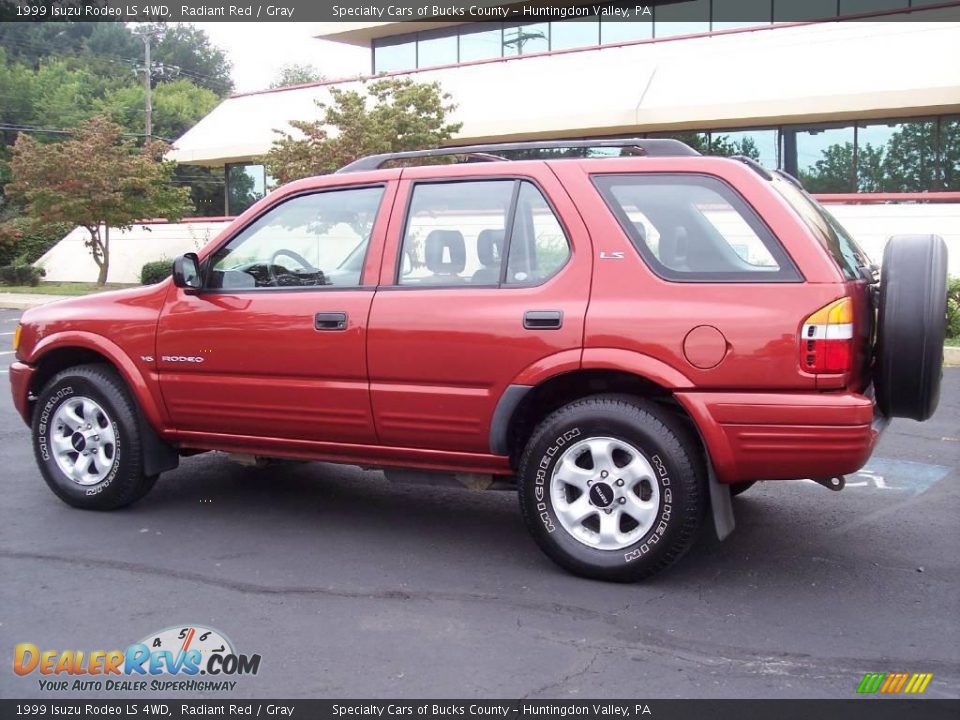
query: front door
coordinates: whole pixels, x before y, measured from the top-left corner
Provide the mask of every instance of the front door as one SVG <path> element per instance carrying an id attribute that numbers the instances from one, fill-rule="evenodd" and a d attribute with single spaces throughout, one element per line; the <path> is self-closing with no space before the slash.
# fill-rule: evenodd
<path id="1" fill-rule="evenodd" d="M 385 445 L 480 453 L 490 453 L 490 424 L 496 404 L 506 387 L 526 369 L 562 356 L 574 367 L 579 363 L 590 276 L 589 238 L 568 197 L 543 163 L 525 163 L 527 173 L 503 177 L 502 163 L 492 163 L 476 168 L 477 178 L 444 180 L 436 167 L 404 169 L 395 207 L 407 210 L 392 213 L 379 289 L 371 309 L 368 350 L 372 405 L 380 441 Z"/>
<path id="2" fill-rule="evenodd" d="M 371 305 L 393 187 L 381 184 L 290 194 L 262 213 L 203 259 L 204 287 L 200 292 L 173 288 L 159 322 L 156 359 L 164 401 L 175 427 L 179 432 L 352 443 L 374 443 L 376 439 L 369 399 L 366 357 L 367 320 Z"/>

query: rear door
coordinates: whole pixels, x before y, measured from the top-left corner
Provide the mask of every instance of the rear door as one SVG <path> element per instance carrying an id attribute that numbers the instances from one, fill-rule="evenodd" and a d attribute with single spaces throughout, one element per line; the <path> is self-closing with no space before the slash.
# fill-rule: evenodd
<path id="1" fill-rule="evenodd" d="M 156 359 L 164 401 L 179 432 L 368 444 L 377 442 L 368 393 L 366 355 L 367 321 L 374 293 L 394 185 L 388 182 L 350 186 L 346 180 L 335 187 L 299 192 L 274 204 L 221 244 L 204 261 L 205 287 L 199 292 L 173 288 L 159 321 Z"/>
<path id="2" fill-rule="evenodd" d="M 471 169 L 471 177 L 451 177 L 451 172 L 431 167 L 404 169 L 387 239 L 379 288 L 370 314 L 368 353 L 372 405 L 380 442 L 386 445 L 490 453 L 490 423 L 497 402 L 506 387 L 526 369 L 548 358 L 565 357 L 574 368 L 579 363 L 591 268 L 590 240 L 571 202 L 544 163 L 510 163 L 493 163 Z"/>

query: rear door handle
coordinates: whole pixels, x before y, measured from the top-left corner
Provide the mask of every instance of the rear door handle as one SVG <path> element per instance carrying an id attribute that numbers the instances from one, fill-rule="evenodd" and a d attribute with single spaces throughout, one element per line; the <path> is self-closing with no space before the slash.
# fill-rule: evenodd
<path id="1" fill-rule="evenodd" d="M 347 329 L 347 322 L 348 316 L 346 312 L 324 312 L 315 314 L 315 329 L 325 331 L 343 331 Z"/>
<path id="2" fill-rule="evenodd" d="M 562 327 L 563 317 L 563 312 L 554 310 L 530 310 L 525 312 L 523 323 L 525 329 L 537 330 L 552 329 L 558 329 Z"/>

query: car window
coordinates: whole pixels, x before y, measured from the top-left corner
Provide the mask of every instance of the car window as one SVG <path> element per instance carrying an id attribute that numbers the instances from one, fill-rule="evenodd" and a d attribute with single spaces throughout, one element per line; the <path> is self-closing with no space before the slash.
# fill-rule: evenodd
<path id="1" fill-rule="evenodd" d="M 558 219 L 540 191 L 529 182 L 522 182 L 517 198 L 517 205 L 511 234 L 508 264 L 505 283 L 509 285 L 522 285 L 539 284 L 557 272 L 566 262 L 570 255 L 570 247 Z"/>
<path id="2" fill-rule="evenodd" d="M 530 182 L 511 179 L 437 183 L 420 183 L 414 186 L 409 208 L 397 281 L 400 285 L 423 286 L 485 286 L 538 284 L 564 266 L 570 253 L 568 241 L 557 218 L 541 192 Z M 505 255 L 509 256 L 505 277 L 503 263 Z"/>
<path id="3" fill-rule="evenodd" d="M 322 192 L 294 197 L 269 210 L 213 254 L 207 279 L 207 287 L 233 290 L 285 287 L 358 286 L 360 282 L 366 250 L 384 191 L 384 187 L 366 187 Z"/>
<path id="4" fill-rule="evenodd" d="M 595 177 L 596 185 L 634 245 L 655 272 L 665 279 L 679 281 L 795 281 L 801 278 L 780 244 L 752 209 L 735 191 L 717 178 L 697 175 L 646 174 Z"/>
<path id="5" fill-rule="evenodd" d="M 821 244 L 832 256 L 847 279 L 855 279 L 861 276 L 859 268 L 871 266 L 871 262 L 865 252 L 834 216 L 830 213 L 802 188 L 799 184 L 778 175 L 774 179 L 772 184 L 789 203 L 813 232 Z"/>

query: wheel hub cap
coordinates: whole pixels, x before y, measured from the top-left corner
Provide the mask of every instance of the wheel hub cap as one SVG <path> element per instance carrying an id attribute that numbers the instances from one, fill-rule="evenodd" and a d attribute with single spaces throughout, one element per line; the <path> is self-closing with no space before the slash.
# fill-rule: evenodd
<path id="1" fill-rule="evenodd" d="M 52 454 L 59 469 L 72 482 L 84 486 L 96 485 L 106 478 L 116 462 L 116 436 L 111 419 L 101 405 L 92 399 L 75 395 L 60 405 L 55 412 L 51 424 L 50 435 Z"/>
<path id="2" fill-rule="evenodd" d="M 567 448 L 556 463 L 550 479 L 550 490 L 554 510 L 563 529 L 579 542 L 596 549 L 615 551 L 631 546 L 642 538 L 654 527 L 660 508 L 660 491 L 656 473 L 643 453 L 631 443 L 611 437 L 596 437 L 580 441 Z"/>
<path id="3" fill-rule="evenodd" d="M 606 483 L 602 482 L 594 483 L 590 488 L 589 495 L 592 504 L 600 508 L 605 508 L 614 502 L 614 492 L 612 487 Z"/>

